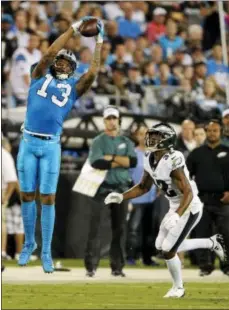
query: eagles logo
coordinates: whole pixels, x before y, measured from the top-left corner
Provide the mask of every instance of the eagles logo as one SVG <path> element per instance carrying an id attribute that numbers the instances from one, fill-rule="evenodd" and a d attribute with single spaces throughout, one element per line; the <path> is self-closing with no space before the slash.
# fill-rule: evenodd
<path id="1" fill-rule="evenodd" d="M 177 157 L 177 158 L 172 159 L 172 168 L 174 169 L 182 163 L 182 158 L 181 157 Z"/>

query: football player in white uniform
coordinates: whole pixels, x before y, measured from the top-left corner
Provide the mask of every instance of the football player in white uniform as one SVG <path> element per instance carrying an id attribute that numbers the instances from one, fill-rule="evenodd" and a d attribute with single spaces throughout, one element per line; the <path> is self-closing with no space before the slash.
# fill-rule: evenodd
<path id="1" fill-rule="evenodd" d="M 161 123 L 154 126 L 147 131 L 145 141 L 146 147 L 148 151 L 145 155 L 144 172 L 141 182 L 122 194 L 113 192 L 108 195 L 105 200 L 105 204 L 116 203 L 121 203 L 123 199 L 131 199 L 142 195 L 149 191 L 153 183 L 164 192 L 170 204 L 170 208 L 161 223 L 159 233 L 156 240 L 156 248 L 162 251 L 169 271 L 173 281 L 173 286 L 164 297 L 167 298 L 171 297 L 178 298 L 185 296 L 185 290 L 183 286 L 181 267 L 181 263 L 177 253 L 183 251 L 187 251 L 199 248 L 211 249 L 218 255 L 221 260 L 225 260 L 224 245 L 222 235 L 215 235 L 209 238 L 201 239 L 185 239 L 199 221 L 202 215 L 202 204 L 198 196 L 198 191 L 195 182 L 190 179 L 188 170 L 186 166 L 184 157 L 181 152 L 174 150 L 174 146 L 176 139 L 176 134 L 173 128 L 169 124 Z"/>

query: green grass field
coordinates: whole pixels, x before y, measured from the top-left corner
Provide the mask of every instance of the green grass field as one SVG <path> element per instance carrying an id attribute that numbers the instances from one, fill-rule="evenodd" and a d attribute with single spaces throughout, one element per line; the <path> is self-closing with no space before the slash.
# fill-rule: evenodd
<path id="1" fill-rule="evenodd" d="M 170 283 L 149 283 L 141 284 L 137 283 L 119 284 L 105 284 L 92 283 L 88 284 L 81 284 L 31 285 L 12 285 L 4 284 L 2 287 L 2 309 L 229 309 L 229 283 L 221 283 L 217 284 L 213 283 L 194 283 L 186 284 L 186 297 L 174 300 L 170 299 L 163 299 L 162 297 L 170 287 Z"/>

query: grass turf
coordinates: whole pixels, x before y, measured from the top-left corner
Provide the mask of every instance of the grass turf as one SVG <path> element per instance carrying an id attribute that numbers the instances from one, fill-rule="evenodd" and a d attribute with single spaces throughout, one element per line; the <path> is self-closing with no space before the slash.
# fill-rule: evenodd
<path id="1" fill-rule="evenodd" d="M 84 267 L 84 261 L 81 259 L 65 259 L 59 258 L 61 259 L 54 259 L 54 264 L 58 261 L 62 262 L 63 267 L 70 267 L 74 268 L 79 267 Z M 142 264 L 140 260 L 138 260 L 135 265 L 126 265 L 126 267 L 131 268 L 135 268 L 152 269 L 149 265 L 149 267 Z M 15 260 L 5 261 L 4 259 L 4 264 L 7 268 L 7 266 L 12 267 L 17 267 L 18 265 L 16 261 Z M 109 260 L 107 259 L 101 259 L 100 262 L 99 267 L 101 268 L 110 266 Z M 189 268 L 194 269 L 198 267 L 190 264 L 190 260 L 189 259 L 185 259 L 185 268 Z M 160 264 L 160 266 L 154 267 L 153 268 L 167 268 L 164 260 L 162 259 L 157 259 L 157 260 Z M 41 264 L 40 260 L 38 260 L 34 262 L 29 262 L 28 266 L 40 266 Z M 216 259 L 216 267 L 218 267 L 218 262 Z"/>
<path id="2" fill-rule="evenodd" d="M 137 283 L 119 284 L 110 284 L 86 283 L 84 284 L 61 284 L 51 285 L 47 284 L 41 285 L 13 285 L 3 284 L 2 289 L 2 309 L 228 309 L 229 305 L 229 283 L 189 283 L 185 285 L 186 289 L 186 294 L 185 298 L 179 299 L 163 299 L 162 297 L 170 287 L 170 283 L 149 283 L 141 284 Z"/>

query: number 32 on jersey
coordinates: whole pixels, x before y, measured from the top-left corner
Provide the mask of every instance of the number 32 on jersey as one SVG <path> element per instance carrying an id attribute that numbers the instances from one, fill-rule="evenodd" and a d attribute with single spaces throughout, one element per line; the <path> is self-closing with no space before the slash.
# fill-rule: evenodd
<path id="1" fill-rule="evenodd" d="M 61 88 L 66 90 L 61 94 L 63 98 L 63 100 L 60 100 L 54 95 L 51 96 L 51 101 L 58 106 L 61 107 L 66 106 L 64 105 L 68 102 L 68 98 L 71 92 L 71 86 L 68 84 L 58 83 L 57 86 L 57 88 L 61 89 Z M 50 74 L 46 74 L 46 79 L 43 84 L 41 88 L 37 91 L 37 94 L 42 97 L 46 98 L 48 94 L 47 93 L 46 91 L 49 85 L 53 79 L 53 76 Z"/>

